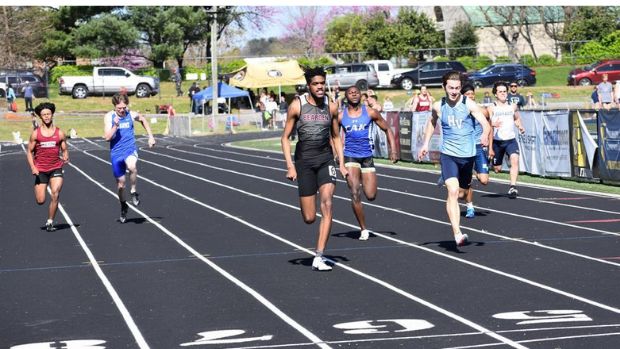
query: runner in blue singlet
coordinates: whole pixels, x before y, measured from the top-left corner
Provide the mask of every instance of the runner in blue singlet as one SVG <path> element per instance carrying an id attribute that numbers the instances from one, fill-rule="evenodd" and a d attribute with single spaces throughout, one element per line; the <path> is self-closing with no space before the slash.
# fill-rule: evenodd
<path id="1" fill-rule="evenodd" d="M 484 127 L 480 140 L 483 147 L 488 145 L 488 135 L 490 131 L 490 126 L 476 104 L 460 93 L 463 79 L 462 72 L 452 71 L 443 76 L 443 85 L 446 95 L 442 100 L 434 103 L 431 116 L 426 128 L 424 144 L 417 155 L 420 161 L 428 154 L 429 144 L 438 120 L 440 120 L 443 134 L 443 140 L 440 158 L 442 176 L 448 191 L 447 203 L 446 207 L 457 246 L 464 244 L 469 238 L 467 234 L 462 234 L 460 230 L 460 211 L 457 199 L 464 199 L 471 184 L 473 164 L 476 152 L 474 134 L 474 118 Z"/>
<path id="2" fill-rule="evenodd" d="M 128 110 L 127 107 L 129 100 L 126 94 L 118 93 L 112 97 L 112 103 L 116 109 L 105 115 L 104 120 L 105 137 L 106 141 L 110 142 L 110 150 L 113 173 L 116 180 L 119 200 L 121 204 L 121 211 L 120 222 L 125 224 L 128 207 L 126 202 L 124 193 L 125 185 L 125 173 L 128 169 L 131 186 L 132 203 L 136 206 L 140 204 L 138 193 L 136 192 L 137 176 L 137 170 L 136 165 L 138 157 L 138 150 L 135 143 L 134 128 L 134 121 L 139 121 L 148 133 L 148 144 L 150 148 L 156 143 L 152 133 L 148 122 L 142 115 Z"/>
<path id="3" fill-rule="evenodd" d="M 348 172 L 347 182 L 350 190 L 352 208 L 361 229 L 359 240 L 368 240 L 370 231 L 366 227 L 361 199 L 360 178 L 365 196 L 370 201 L 375 200 L 377 192 L 376 171 L 372 157 L 374 148 L 373 130 L 375 124 L 387 134 L 387 139 L 390 150 L 390 158 L 393 164 L 398 161 L 394 136 L 386 121 L 375 109 L 368 108 L 360 102 L 361 98 L 360 90 L 355 85 L 347 89 L 345 95 L 347 106 L 339 114 L 338 121 L 344 132 L 344 154 L 345 166 Z"/>

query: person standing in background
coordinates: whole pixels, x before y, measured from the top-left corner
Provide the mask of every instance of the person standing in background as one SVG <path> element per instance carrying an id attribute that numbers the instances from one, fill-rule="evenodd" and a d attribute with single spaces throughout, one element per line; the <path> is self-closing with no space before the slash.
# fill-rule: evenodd
<path id="1" fill-rule="evenodd" d="M 600 83 L 597 88 L 598 93 L 598 97 L 602 107 L 608 110 L 615 106 L 613 90 L 613 86 L 608 80 L 608 74 L 603 74 L 602 77 L 603 82 Z"/>
<path id="2" fill-rule="evenodd" d="M 33 96 L 34 98 L 33 88 L 30 84 L 29 81 L 26 81 L 24 86 L 22 88 L 22 95 L 24 96 L 25 102 L 25 110 L 26 112 L 30 112 L 34 111 L 33 104 Z"/>

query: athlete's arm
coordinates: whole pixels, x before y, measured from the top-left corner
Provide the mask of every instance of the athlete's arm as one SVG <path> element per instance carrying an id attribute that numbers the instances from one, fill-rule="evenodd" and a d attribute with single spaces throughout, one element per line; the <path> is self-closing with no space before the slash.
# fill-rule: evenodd
<path id="1" fill-rule="evenodd" d="M 490 125 L 487 120 L 485 116 L 480 110 L 479 106 L 473 101 L 467 98 L 466 104 L 472 116 L 482 125 L 483 129 L 480 139 L 482 146 L 488 146 L 489 142 L 488 137 L 490 130 Z"/>
<path id="2" fill-rule="evenodd" d="M 373 110 L 368 113 L 370 117 L 377 125 L 377 126 L 385 132 L 387 136 L 388 146 L 390 150 L 390 159 L 392 163 L 396 163 L 398 161 L 395 140 L 394 135 L 392 131 L 389 127 L 387 123 L 379 113 Z"/>
<path id="3" fill-rule="evenodd" d="M 114 124 L 112 121 L 112 117 L 113 113 L 115 116 L 115 113 L 111 112 L 112 113 L 107 113 L 104 117 L 104 135 L 105 139 L 109 142 L 114 136 L 117 130 L 118 124 L 118 119 L 116 116 L 114 119 Z"/>
<path id="4" fill-rule="evenodd" d="M 419 102 L 419 98 L 420 97 L 416 96 L 413 101 L 411 108 L 411 110 L 415 112 L 417 108 L 417 106 Z"/>
<path id="5" fill-rule="evenodd" d="M 31 133 L 28 145 L 27 158 L 29 164 L 33 175 L 38 175 L 39 171 L 38 170 L 34 164 L 34 160 L 33 153 L 35 149 L 37 134 L 37 130 L 35 130 Z"/>
<path id="6" fill-rule="evenodd" d="M 521 121 L 516 105 L 515 107 L 514 118 L 515 124 L 518 128 L 520 133 L 522 134 L 526 131 L 525 130 L 522 125 L 522 121 Z"/>
<path id="7" fill-rule="evenodd" d="M 64 164 L 69 163 L 69 156 L 68 149 L 66 141 L 67 140 L 66 135 L 62 130 L 59 130 L 60 148 L 62 152 L 63 156 L 63 160 Z"/>
<path id="8" fill-rule="evenodd" d="M 335 148 L 339 162 L 339 167 L 342 177 L 345 178 L 348 176 L 348 171 L 344 165 L 343 142 L 340 136 L 340 128 L 338 120 L 338 110 L 336 104 L 329 103 L 330 113 L 332 117 L 331 122 L 331 138 L 333 142 L 332 146 Z"/>
<path id="9" fill-rule="evenodd" d="M 146 131 L 149 137 L 148 142 L 149 147 L 153 147 L 156 143 L 150 127 L 150 125 L 146 119 L 142 114 L 136 113 L 131 112 L 132 114 L 133 119 L 140 122 Z"/>
<path id="10" fill-rule="evenodd" d="M 490 121 L 491 129 L 489 137 L 489 139 L 488 154 L 489 158 L 493 158 L 495 154 L 494 153 L 493 147 L 494 135 L 494 129 L 495 125 Z M 486 108 L 489 120 L 492 120 L 492 116 L 494 115 L 494 111 L 492 103 L 486 107 Z"/>
<path id="11" fill-rule="evenodd" d="M 299 117 L 301 108 L 301 103 L 299 98 L 296 98 L 290 105 L 287 111 L 287 117 L 281 140 L 282 149 L 284 155 L 287 168 L 287 173 L 285 177 L 293 181 L 297 180 L 297 175 L 295 167 L 292 161 L 291 152 L 290 137 L 292 133 L 295 124 Z"/>
<path id="12" fill-rule="evenodd" d="M 437 121 L 441 115 L 441 106 L 440 102 L 435 102 L 432 109 L 431 116 L 427 124 L 426 130 L 424 136 L 424 144 L 418 153 L 418 160 L 421 161 L 428 153 L 430 140 L 434 132 L 436 125 Z"/>

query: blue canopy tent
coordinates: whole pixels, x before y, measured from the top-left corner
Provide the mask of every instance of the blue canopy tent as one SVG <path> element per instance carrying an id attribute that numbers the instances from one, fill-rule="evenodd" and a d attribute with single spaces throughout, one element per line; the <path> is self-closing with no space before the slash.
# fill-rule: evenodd
<path id="1" fill-rule="evenodd" d="M 250 103 L 251 109 L 253 110 L 252 102 L 249 96 L 249 92 L 237 88 L 229 85 L 223 82 L 218 82 L 218 88 L 217 92 L 218 98 L 224 98 L 228 99 L 228 106 L 230 106 L 230 100 L 231 98 L 247 96 Z M 193 95 L 193 100 L 213 100 L 213 85 Z M 213 104 L 212 102 L 213 107 L 217 107 L 217 100 Z M 205 108 L 203 106 L 203 116 L 205 112 Z M 230 117 L 228 121 L 232 125 Z"/>

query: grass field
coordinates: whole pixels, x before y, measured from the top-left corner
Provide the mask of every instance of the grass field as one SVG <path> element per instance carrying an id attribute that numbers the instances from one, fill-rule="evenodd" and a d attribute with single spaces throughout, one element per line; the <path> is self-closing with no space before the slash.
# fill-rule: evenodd
<path id="1" fill-rule="evenodd" d="M 552 186 L 571 189 L 613 194 L 620 195 L 620 186 L 613 186 L 594 183 L 580 182 L 571 179 L 551 178 L 547 178 L 536 176 L 532 176 L 524 174 L 519 174 L 519 182 Z M 282 149 L 280 143 L 280 138 L 267 139 L 237 142 L 232 145 L 243 147 L 276 151 L 281 153 Z M 394 166 L 398 166 L 430 170 L 440 170 L 438 165 L 427 163 L 417 163 L 399 162 Z M 488 175 L 492 178 L 509 180 L 509 173 L 502 173 L 496 174 L 492 172 Z M 388 160 L 380 159 L 375 159 L 375 163 L 388 165 L 392 163 Z M 294 152 L 296 142 L 292 141 L 291 144 L 292 152 Z"/>

